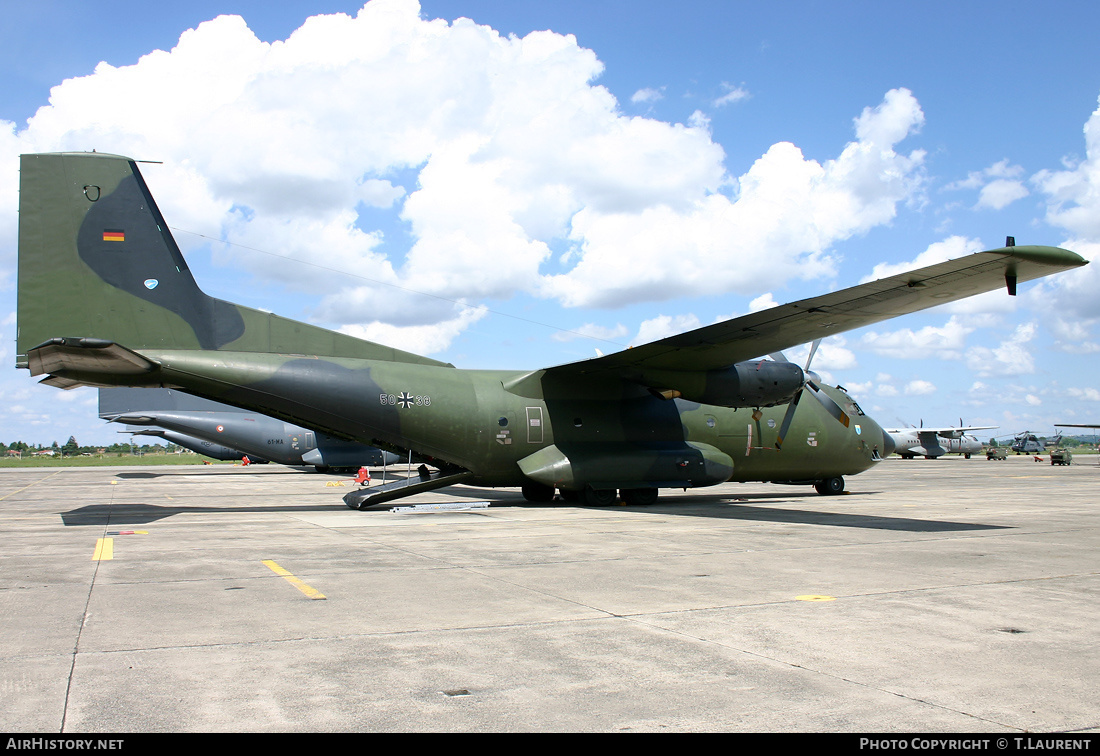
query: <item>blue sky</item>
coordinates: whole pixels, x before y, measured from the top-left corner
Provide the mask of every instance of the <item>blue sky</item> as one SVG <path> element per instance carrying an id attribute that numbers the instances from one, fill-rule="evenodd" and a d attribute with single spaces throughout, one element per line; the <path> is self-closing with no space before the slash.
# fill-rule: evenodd
<path id="1" fill-rule="evenodd" d="M 1100 52 L 1092 39 L 1100 13 L 1095 3 L 907 3 L 527 2 L 374 0 L 374 2 L 0 3 L 0 336 L 0 360 L 14 363 L 16 157 L 20 152 L 94 148 L 165 162 L 145 174 L 206 292 L 472 367 L 529 369 L 584 358 L 755 309 L 853 285 L 877 271 L 999 246 L 1010 233 L 1018 242 L 1066 246 L 1091 259 L 1100 241 Z M 1000 426 L 997 434 L 1100 419 L 1097 272 L 1089 268 L 1022 289 L 1015 301 L 992 295 L 827 340 L 813 367 L 846 388 L 884 425 L 965 423 Z M 59 392 L 13 369 L 0 377 L 0 441 L 105 443 L 116 435 L 95 417 L 95 391 Z"/>

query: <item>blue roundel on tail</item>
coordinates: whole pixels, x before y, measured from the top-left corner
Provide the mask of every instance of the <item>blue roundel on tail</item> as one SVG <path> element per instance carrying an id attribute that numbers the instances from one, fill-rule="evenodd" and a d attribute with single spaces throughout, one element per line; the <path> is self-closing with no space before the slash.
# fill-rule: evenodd
<path id="1" fill-rule="evenodd" d="M 160 282 L 156 279 L 146 279 L 144 282 L 145 287 L 151 290 L 157 287 Z"/>

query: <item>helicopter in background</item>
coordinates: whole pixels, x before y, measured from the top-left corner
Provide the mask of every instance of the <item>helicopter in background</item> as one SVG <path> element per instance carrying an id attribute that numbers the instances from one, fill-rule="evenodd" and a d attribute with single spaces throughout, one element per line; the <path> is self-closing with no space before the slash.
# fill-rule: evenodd
<path id="1" fill-rule="evenodd" d="M 1062 434 L 1059 430 L 1054 437 L 1047 438 L 1041 438 L 1032 431 L 1026 430 L 1012 436 L 1013 440 L 1010 449 L 1017 454 L 1039 454 L 1045 451 L 1047 445 L 1057 446 L 1061 443 Z"/>

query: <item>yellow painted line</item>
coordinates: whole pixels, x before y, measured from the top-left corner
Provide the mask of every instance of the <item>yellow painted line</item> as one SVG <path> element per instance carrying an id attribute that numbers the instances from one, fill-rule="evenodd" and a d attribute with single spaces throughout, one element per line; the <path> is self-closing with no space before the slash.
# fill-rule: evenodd
<path id="1" fill-rule="evenodd" d="M 324 595 L 299 579 L 272 560 L 263 560 L 263 564 L 296 587 L 300 591 L 309 598 L 315 600 L 323 600 L 327 598 Z"/>
<path id="2" fill-rule="evenodd" d="M 98 538 L 92 560 L 95 561 L 113 560 L 113 538 Z"/>
<path id="3" fill-rule="evenodd" d="M 4 495 L 0 497 L 0 501 L 5 499 L 29 488 L 45 481 L 59 474 L 61 471 L 59 470 L 37 481 L 31 483 L 21 488 Z"/>
<path id="4" fill-rule="evenodd" d="M 802 595 L 800 596 L 795 596 L 796 600 L 805 601 L 814 601 L 819 602 L 836 600 L 835 597 L 824 595 Z"/>

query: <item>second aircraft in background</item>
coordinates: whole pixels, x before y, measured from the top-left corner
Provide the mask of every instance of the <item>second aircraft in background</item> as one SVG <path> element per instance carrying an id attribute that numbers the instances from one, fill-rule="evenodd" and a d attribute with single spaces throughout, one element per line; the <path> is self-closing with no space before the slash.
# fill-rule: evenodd
<path id="1" fill-rule="evenodd" d="M 959 426 L 951 427 L 911 427 L 885 430 L 893 439 L 896 453 L 906 460 L 921 456 L 930 459 L 942 456 L 948 453 L 959 453 L 968 458 L 975 453 L 981 453 L 983 449 L 982 443 L 974 436 L 965 434 L 972 431 L 996 428 L 998 426 L 963 426 L 961 419 Z"/>
<path id="2" fill-rule="evenodd" d="M 99 393 L 99 416 L 110 422 L 125 423 L 134 434 L 161 436 L 172 442 L 217 459 L 239 459 L 245 454 L 253 461 L 268 461 L 291 466 L 311 465 L 323 473 L 331 468 L 353 470 L 363 466 L 380 466 L 400 461 L 400 456 L 373 447 L 336 438 L 257 413 L 193 396 L 177 390 L 154 388 L 100 388 Z"/>

